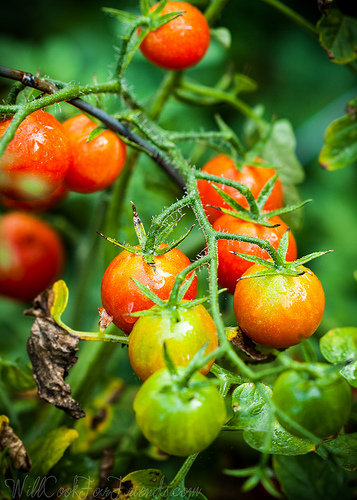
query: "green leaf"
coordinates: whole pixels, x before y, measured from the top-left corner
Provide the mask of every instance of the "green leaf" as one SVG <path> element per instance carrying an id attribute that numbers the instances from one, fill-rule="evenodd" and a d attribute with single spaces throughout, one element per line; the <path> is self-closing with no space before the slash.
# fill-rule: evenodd
<path id="1" fill-rule="evenodd" d="M 331 462 L 327 462 L 314 453 L 311 453 L 303 456 L 285 457 L 277 455 L 273 457 L 273 467 L 282 489 L 286 496 L 290 500 L 314 500 L 318 499 L 333 500 L 340 498 L 346 500 L 352 499 L 351 492 L 347 487 L 346 475 L 343 470 L 338 470 Z"/>
<path id="2" fill-rule="evenodd" d="M 130 498 L 131 500 L 152 499 L 167 496 L 168 489 L 168 485 L 166 482 L 166 476 L 161 470 L 153 469 L 146 469 L 132 472 L 123 478 L 120 483 L 120 487 L 112 492 L 118 494 L 118 500 L 125 500 Z"/>
<path id="3" fill-rule="evenodd" d="M 0 367 L 1 379 L 5 386 L 6 387 L 14 391 L 22 392 L 34 389 L 36 386 L 32 373 L 32 369 L 30 364 L 22 359 L 17 359 L 16 362 L 8 361 L 0 358 Z"/>
<path id="4" fill-rule="evenodd" d="M 46 435 L 39 438 L 28 447 L 28 452 L 33 464 L 32 469 L 28 476 L 29 482 L 33 482 L 46 475 L 51 470 L 53 466 L 59 462 L 66 450 L 78 436 L 78 432 L 73 429 L 69 429 L 65 427 L 61 427 L 56 429 L 55 429 Z"/>
<path id="5" fill-rule="evenodd" d="M 340 370 L 341 375 L 344 376 L 353 387 L 357 387 L 357 327 L 345 327 L 343 328 L 338 328 L 328 331 L 320 340 L 320 350 L 325 359 L 331 363 L 338 363 L 351 362 Z"/>
<path id="6" fill-rule="evenodd" d="M 226 425 L 227 430 L 230 427 L 236 430 L 243 430 L 243 436 L 248 445 L 259 451 L 272 454 L 293 455 L 304 454 L 315 449 L 315 445 L 312 443 L 293 436 L 284 429 L 275 418 L 273 411 L 267 402 L 271 399 L 272 392 L 270 388 L 260 383 L 259 387 L 252 383 L 245 383 L 238 387 L 232 394 L 232 401 L 234 416 Z"/>
<path id="7" fill-rule="evenodd" d="M 353 117 L 349 115 L 345 115 L 345 116 L 331 123 L 326 132 L 325 137 L 325 144 L 320 153 L 319 158 L 319 162 L 322 167 L 328 170 L 336 170 L 347 166 L 353 163 L 357 160 L 357 120 Z"/>
<path id="8" fill-rule="evenodd" d="M 317 24 L 317 28 L 319 32 L 319 39 L 321 44 L 327 53 L 328 57 L 334 62 L 338 64 L 346 64 L 354 61 L 357 57 L 357 20 L 349 16 L 343 14 L 337 9 L 332 9 L 327 16 L 323 16 Z"/>
<path id="9" fill-rule="evenodd" d="M 238 95 L 239 93 L 256 91 L 258 88 L 258 84 L 251 78 L 244 74 L 238 73 L 237 72 L 234 76 L 234 91 L 235 95 Z"/>
<path id="10" fill-rule="evenodd" d="M 219 27 L 217 28 L 211 28 L 210 32 L 213 39 L 215 39 L 224 49 L 228 50 L 231 46 L 231 39 L 232 41 L 231 33 L 227 28 L 223 27 Z"/>
<path id="11" fill-rule="evenodd" d="M 335 439 L 324 444 L 333 455 L 333 459 L 338 465 L 344 469 L 351 471 L 357 469 L 357 432 L 352 434 L 347 434 L 343 435 L 341 434 Z"/>

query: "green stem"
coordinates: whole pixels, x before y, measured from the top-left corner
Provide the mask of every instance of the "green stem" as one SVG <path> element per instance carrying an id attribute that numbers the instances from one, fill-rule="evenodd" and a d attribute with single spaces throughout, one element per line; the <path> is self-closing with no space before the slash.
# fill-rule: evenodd
<path id="1" fill-rule="evenodd" d="M 190 455 L 185 461 L 177 473 L 174 479 L 170 482 L 169 487 L 168 486 L 170 492 L 171 491 L 175 489 L 185 478 L 187 474 L 192 466 L 198 455 L 199 454 L 193 454 L 195 455 Z"/>
<path id="2" fill-rule="evenodd" d="M 181 83 L 181 88 L 192 92 L 202 96 L 214 97 L 218 101 L 225 102 L 231 105 L 239 111 L 245 116 L 255 121 L 256 122 L 265 126 L 266 124 L 264 120 L 260 116 L 256 114 L 250 106 L 238 98 L 231 94 L 224 91 L 192 82 L 182 78 Z"/>
<path id="3" fill-rule="evenodd" d="M 269 5 L 277 10 L 303 29 L 316 38 L 318 38 L 318 32 L 315 26 L 307 21 L 307 20 L 290 8 L 282 3 L 278 0 L 259 0 L 262 2 Z"/>
<path id="4" fill-rule="evenodd" d="M 178 71 L 167 73 L 162 82 L 157 92 L 153 103 L 149 111 L 149 115 L 152 120 L 157 120 L 161 114 L 162 111 L 169 98 L 173 93 L 181 78 L 182 72 Z"/>

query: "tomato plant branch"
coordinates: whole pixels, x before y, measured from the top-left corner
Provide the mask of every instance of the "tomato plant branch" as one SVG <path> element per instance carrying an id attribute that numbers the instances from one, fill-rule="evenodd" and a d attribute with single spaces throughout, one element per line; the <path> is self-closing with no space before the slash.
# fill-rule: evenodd
<path id="1" fill-rule="evenodd" d="M 187 474 L 192 466 L 198 455 L 198 453 L 193 455 L 188 456 L 184 463 L 181 467 L 177 473 L 175 477 L 170 483 L 168 487 L 169 492 L 174 490 L 185 478 Z"/>

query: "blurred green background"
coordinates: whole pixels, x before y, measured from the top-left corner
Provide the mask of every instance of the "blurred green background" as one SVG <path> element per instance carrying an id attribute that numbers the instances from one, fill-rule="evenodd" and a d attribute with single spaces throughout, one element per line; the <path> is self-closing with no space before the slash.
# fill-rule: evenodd
<path id="1" fill-rule="evenodd" d="M 290 120 L 296 132 L 297 154 L 305 169 L 306 179 L 299 187 L 302 199 L 312 198 L 313 202 L 304 209 L 303 227 L 295 233 L 300 256 L 315 251 L 332 249 L 333 253 L 311 262 L 311 267 L 320 278 L 326 293 L 326 310 L 318 335 L 332 328 L 357 325 L 357 284 L 352 274 L 357 268 L 357 176 L 356 165 L 334 172 L 325 172 L 318 166 L 317 156 L 323 144 L 324 132 L 331 121 L 343 115 L 346 102 L 357 94 L 356 76 L 346 68 L 330 62 L 317 41 L 278 12 L 258 0 L 232 0 L 227 6 L 218 23 L 232 31 L 232 46 L 227 52 L 214 40 L 207 55 L 197 67 L 186 72 L 203 84 L 214 84 L 232 60 L 236 70 L 253 78 L 258 84 L 258 90 L 243 97 L 251 106 L 264 105 L 266 119 L 270 120 L 273 116 Z M 0 30 L 0 64 L 33 73 L 38 72 L 59 80 L 84 84 L 92 81 L 94 74 L 99 82 L 108 79 L 115 65 L 116 51 L 123 29 L 119 22 L 103 13 L 99 1 L 89 1 L 84 4 L 64 0 L 60 3 L 34 2 L 6 3 L 1 7 Z M 63 204 L 44 216 L 61 231 L 68 250 L 68 265 L 64 276 L 70 291 L 70 304 L 65 319 L 74 328 L 93 329 L 96 323 L 96 309 L 100 305 L 100 283 L 104 268 L 104 242 L 95 233 L 103 224 L 102 211 L 109 193 L 90 195 L 71 195 Z M 147 227 L 152 216 L 180 196 L 179 190 L 168 182 L 155 164 L 141 156 L 126 194 L 125 210 L 121 215 L 121 228 L 119 238 L 137 244 L 131 226 L 131 210 L 129 200 L 134 201 Z M 191 107 L 171 99 L 159 122 L 164 128 L 181 130 L 216 129 L 213 113 L 218 113 L 241 136 L 245 119 L 237 111 L 224 105 L 207 108 Z M 22 316 L 24 305 L 0 298 L 0 356 L 7 359 L 26 358 L 25 345 L 32 319 Z M 160 84 L 165 71 L 153 67 L 138 52 L 127 74 L 128 83 L 143 103 L 147 102 Z M 136 382 L 121 348 L 113 346 L 114 352 L 106 371 L 127 381 Z M 285 3 L 315 24 L 320 16 L 315 0 L 286 0 Z M 193 259 L 204 244 L 199 233 L 196 229 L 193 236 L 179 247 Z M 109 1 L 102 5 L 137 12 L 137 1 Z M 337 6 L 346 14 L 355 15 L 357 11 L 356 1 L 336 1 Z M 50 111 L 61 119 L 75 112 L 69 105 L 64 104 Z M 113 99 L 104 98 L 103 103 L 110 111 L 116 111 L 121 103 Z M 9 82 L 0 78 L 0 97 L 4 99 L 9 89 Z M 192 217 L 189 213 L 180 228 L 189 227 Z M 205 152 L 197 166 L 201 166 L 211 152 Z M 201 281 L 202 294 L 206 282 L 203 274 Z M 206 3 L 202 2 L 195 2 L 202 8 Z"/>

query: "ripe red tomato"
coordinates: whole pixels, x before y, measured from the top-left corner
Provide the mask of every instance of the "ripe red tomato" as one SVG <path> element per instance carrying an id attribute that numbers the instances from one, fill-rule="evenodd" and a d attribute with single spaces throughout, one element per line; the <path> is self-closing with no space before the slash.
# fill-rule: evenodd
<path id="1" fill-rule="evenodd" d="M 274 169 L 244 165 L 241 172 L 235 167 L 233 160 L 224 155 L 219 155 L 206 163 L 202 169 L 202 171 L 212 175 L 219 176 L 223 178 L 233 180 L 248 187 L 256 199 L 263 187 L 269 179 L 277 173 Z M 219 211 L 206 205 L 211 205 L 223 208 L 230 209 L 229 206 L 212 186 L 210 181 L 198 180 L 197 185 L 200 197 L 207 216 L 212 224 L 221 214 Z M 274 210 L 283 206 L 283 194 L 282 185 L 279 177 L 274 186 L 273 190 L 264 207 L 264 211 Z M 215 184 L 236 200 L 239 204 L 248 209 L 248 204 L 244 196 L 237 189 L 220 184 Z M 256 157 L 255 161 L 263 161 Z"/>
<path id="2" fill-rule="evenodd" d="M 138 318 L 130 316 L 131 313 L 151 308 L 155 304 L 141 292 L 131 278 L 134 278 L 152 291 L 162 300 L 168 300 L 176 276 L 190 264 L 189 260 L 179 249 L 175 248 L 167 253 L 160 256 L 154 257 L 155 267 L 147 264 L 141 255 L 136 255 L 125 250 L 120 253 L 110 264 L 104 274 L 101 285 L 101 295 L 103 307 L 113 318 L 114 325 L 129 334 Z M 191 300 L 196 297 L 197 289 L 197 281 L 196 276 L 183 299 Z M 160 248 L 168 245 L 162 244 Z"/>
<path id="3" fill-rule="evenodd" d="M 140 45 L 140 49 L 144 56 L 155 65 L 168 70 L 183 70 L 195 65 L 203 58 L 210 44 L 210 35 L 209 26 L 203 14 L 195 7 L 189 3 L 177 1 L 169 1 L 163 10 L 162 14 L 179 11 L 185 11 L 182 15 L 167 23 L 156 30 L 149 33 Z M 150 8 L 152 12 L 159 6 L 159 2 Z"/>
<path id="4" fill-rule="evenodd" d="M 322 371 L 325 366 L 321 364 L 319 368 L 322 372 L 320 377 L 311 377 L 308 372 L 289 370 L 282 373 L 275 382 L 273 388 L 273 400 L 277 408 L 284 412 L 291 419 L 316 436 L 322 438 L 328 438 L 338 433 L 343 425 L 347 422 L 351 410 L 352 398 L 352 391 L 347 381 L 337 372 L 333 372 L 330 365 L 326 365 L 325 372 Z M 302 438 L 306 437 L 280 416 L 276 415 L 282 426 L 292 434 Z"/>
<path id="5" fill-rule="evenodd" d="M 253 263 L 231 253 L 233 251 L 266 259 L 270 258 L 269 254 L 258 246 L 250 243 L 222 239 L 218 241 L 218 282 L 220 287 L 227 288 L 229 293 L 233 294 L 238 280 L 247 269 L 253 265 Z M 281 239 L 288 227 L 278 216 L 273 217 L 268 220 L 273 224 L 281 224 L 277 227 L 271 228 L 245 221 L 229 215 L 224 214 L 214 222 L 213 227 L 217 231 L 259 238 L 268 241 L 277 250 Z M 286 258 L 287 261 L 294 261 L 297 257 L 297 249 L 295 239 L 292 233 L 289 231 L 289 243 Z"/>
<path id="6" fill-rule="evenodd" d="M 0 159 L 0 168 L 3 172 L 0 181 L 0 194 L 10 199 L 18 201 L 27 201 L 41 199 L 53 192 L 63 181 L 67 173 L 70 162 L 70 148 L 68 139 L 63 127 L 53 115 L 43 111 L 36 111 L 28 116 L 19 126 L 13 139 L 8 145 L 4 154 Z M 0 138 L 4 133 L 12 119 L 0 122 Z"/>
<path id="7" fill-rule="evenodd" d="M 28 214 L 21 212 L 12 212 L 1 216 L 0 221 L 0 294 L 25 301 L 31 300 L 50 285 L 59 275 L 63 267 L 64 259 L 64 247 L 57 233 L 46 223 Z"/>
<path id="8" fill-rule="evenodd" d="M 295 345 L 311 336 L 316 330 L 320 323 L 323 316 L 325 304 L 324 292 L 320 281 L 312 271 L 303 266 L 297 266 L 296 271 L 305 273 L 298 276 L 288 276 L 279 274 L 241 279 L 236 286 L 233 302 L 234 314 L 241 329 L 254 341 L 263 345 L 282 348 Z M 243 277 L 251 275 L 266 268 L 259 264 L 254 264 L 244 273 Z"/>
<path id="9" fill-rule="evenodd" d="M 13 200 L 8 199 L 4 197 L 1 198 L 1 202 L 4 207 L 32 212 L 43 212 L 49 210 L 62 202 L 68 195 L 68 191 L 62 183 L 58 188 L 49 195 L 45 197 L 38 200 L 34 200 L 26 202 L 21 202 Z"/>
<path id="10" fill-rule="evenodd" d="M 100 135 L 88 142 L 86 142 L 92 130 L 97 127 L 96 123 L 91 120 L 85 115 L 81 114 L 73 117 L 67 120 L 62 124 L 67 134 L 71 147 L 72 157 L 69 169 L 64 182 L 66 187 L 70 190 L 81 193 L 90 193 L 102 190 L 112 184 L 117 178 L 121 172 L 125 164 L 126 158 L 126 146 L 114 132 L 107 130 L 101 133 Z"/>
<path id="11" fill-rule="evenodd" d="M 225 403 L 216 386 L 201 384 L 208 381 L 201 373 L 195 373 L 191 379 L 191 386 L 185 387 L 174 385 L 170 374 L 167 369 L 162 369 L 153 374 L 140 388 L 134 401 L 134 409 L 138 425 L 146 438 L 153 444 L 166 453 L 171 455 L 184 456 L 197 453 L 209 446 L 218 435 L 226 417 Z"/>
<path id="12" fill-rule="evenodd" d="M 142 316 L 135 324 L 129 338 L 129 357 L 132 368 L 141 380 L 145 380 L 152 374 L 165 366 L 165 361 L 163 355 L 163 346 L 164 342 L 173 361 L 176 366 L 186 366 L 197 352 L 201 348 L 208 342 L 205 352 L 206 355 L 214 351 L 218 346 L 218 338 L 215 325 L 212 318 L 203 305 L 198 305 L 187 309 L 180 307 L 174 312 L 166 309 L 162 310 L 157 309 L 157 314 L 148 316 Z M 201 370 L 202 375 L 208 373 L 214 361 L 213 360 Z"/>

